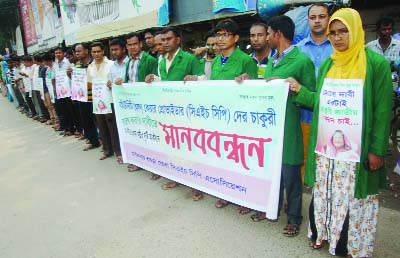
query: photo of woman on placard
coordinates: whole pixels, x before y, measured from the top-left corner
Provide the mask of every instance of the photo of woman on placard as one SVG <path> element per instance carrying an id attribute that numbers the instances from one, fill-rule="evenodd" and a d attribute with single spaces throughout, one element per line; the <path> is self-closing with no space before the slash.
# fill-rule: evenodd
<path id="1" fill-rule="evenodd" d="M 100 99 L 96 108 L 96 111 L 100 114 L 104 113 L 104 111 L 108 109 L 107 105 L 101 100 Z"/>
<path id="2" fill-rule="evenodd" d="M 352 143 L 342 130 L 335 130 L 326 146 L 325 147 L 325 152 L 328 157 L 347 160 L 345 159 L 356 159 L 358 155 L 357 154 L 357 148 L 356 144 Z"/>

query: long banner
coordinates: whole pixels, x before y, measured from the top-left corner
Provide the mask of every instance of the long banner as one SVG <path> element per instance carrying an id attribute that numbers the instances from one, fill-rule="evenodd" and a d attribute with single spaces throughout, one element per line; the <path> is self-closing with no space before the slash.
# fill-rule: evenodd
<path id="1" fill-rule="evenodd" d="M 241 84 L 231 81 L 171 82 L 126 84 L 122 86 L 114 86 L 112 92 L 123 158 L 125 162 L 132 163 L 154 173 L 234 203 L 267 213 L 267 218 L 276 219 L 278 207 L 285 115 L 288 86 L 281 80 L 275 80 L 268 83 L 261 81 L 246 81 Z"/>

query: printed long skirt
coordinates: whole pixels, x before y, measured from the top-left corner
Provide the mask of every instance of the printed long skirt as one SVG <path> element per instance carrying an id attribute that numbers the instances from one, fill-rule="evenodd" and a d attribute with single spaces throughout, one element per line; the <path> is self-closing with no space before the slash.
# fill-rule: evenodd
<path id="1" fill-rule="evenodd" d="M 378 195 L 370 195 L 365 199 L 354 198 L 355 178 L 356 163 L 353 162 L 330 159 L 320 155 L 316 155 L 316 179 L 313 190 L 314 212 L 315 224 L 317 232 L 316 244 L 321 244 L 323 240 L 329 242 L 329 251 L 333 256 L 342 231 L 343 224 L 347 215 L 349 221 L 347 246 L 348 252 L 353 258 L 364 257 L 372 257 L 376 234 L 377 217 L 379 208 Z M 309 226 L 308 237 L 312 236 L 311 228 Z"/>

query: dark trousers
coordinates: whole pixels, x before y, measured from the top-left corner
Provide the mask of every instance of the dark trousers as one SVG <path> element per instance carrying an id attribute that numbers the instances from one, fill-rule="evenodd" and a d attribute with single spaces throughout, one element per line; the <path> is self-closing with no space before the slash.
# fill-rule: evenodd
<path id="1" fill-rule="evenodd" d="M 114 152 L 117 156 L 121 156 L 121 152 L 120 148 L 119 137 L 116 122 L 115 115 L 116 114 L 113 113 L 109 114 L 96 114 L 96 119 L 98 126 L 103 146 L 104 154 L 107 155 L 112 155 Z"/>
<path id="2" fill-rule="evenodd" d="M 33 114 L 31 115 L 36 115 L 36 111 L 32 100 L 30 96 L 29 98 L 29 92 L 26 92 L 25 95 L 25 99 L 30 111 Z"/>
<path id="3" fill-rule="evenodd" d="M 62 106 L 60 102 L 60 99 L 55 99 L 55 103 L 54 104 L 57 116 L 59 121 L 60 127 L 60 129 L 64 130 L 65 126 L 65 120 L 63 116 L 62 110 Z"/>
<path id="4" fill-rule="evenodd" d="M 99 145 L 98 133 L 95 121 L 95 117 L 93 113 L 93 106 L 92 102 L 80 102 L 78 101 L 80 116 L 84 133 L 84 135 L 94 147 Z"/>
<path id="5" fill-rule="evenodd" d="M 38 106 L 37 106 L 40 110 L 41 111 L 36 110 L 40 116 L 40 113 L 42 113 L 42 117 L 43 117 L 49 120 L 50 116 L 47 110 L 47 109 L 44 104 L 44 101 L 41 99 L 40 92 L 36 90 L 33 90 L 32 93 L 32 98 L 35 98 L 37 102 Z"/>
<path id="6" fill-rule="evenodd" d="M 63 98 L 58 100 L 59 102 L 59 112 L 60 110 L 63 118 L 63 120 L 62 118 L 64 124 L 60 126 L 65 129 L 64 130 L 69 132 L 80 131 L 81 131 L 79 116 L 79 112 L 77 112 L 70 98 Z"/>
<path id="7" fill-rule="evenodd" d="M 336 247 L 335 251 L 337 256 L 340 256 L 345 257 L 348 253 L 347 243 L 348 241 L 349 218 L 349 214 L 347 214 L 344 222 L 342 228 L 341 234 Z M 318 236 L 318 235 L 315 223 L 314 208 L 314 199 L 312 198 L 309 209 L 310 228 L 312 232 L 311 241 L 315 242 Z"/>
<path id="8" fill-rule="evenodd" d="M 286 190 L 287 206 L 288 224 L 295 224 L 300 225 L 302 221 L 301 209 L 302 207 L 302 190 L 301 169 L 301 165 L 282 165 L 281 173 L 280 190 L 279 202 L 278 213 L 278 217 L 280 211 L 282 207 L 283 202 L 284 190 Z"/>
<path id="9" fill-rule="evenodd" d="M 81 132 L 82 132 L 82 127 L 80 113 L 79 109 L 79 105 L 78 101 L 74 100 L 71 100 L 72 105 L 72 109 L 73 115 L 72 113 L 73 124 L 76 131 Z"/>
<path id="10" fill-rule="evenodd" d="M 16 86 L 15 88 L 14 86 L 14 93 L 17 100 L 19 104 L 19 106 L 25 108 L 23 109 L 28 109 L 28 107 L 21 93 L 20 89 Z"/>

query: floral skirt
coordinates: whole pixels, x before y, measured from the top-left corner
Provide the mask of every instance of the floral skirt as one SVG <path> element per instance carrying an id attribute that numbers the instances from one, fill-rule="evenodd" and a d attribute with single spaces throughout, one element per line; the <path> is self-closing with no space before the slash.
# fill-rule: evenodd
<path id="1" fill-rule="evenodd" d="M 347 161 L 333 160 L 320 155 L 316 155 L 316 179 L 313 191 L 315 224 L 317 231 L 317 235 L 316 244 L 321 244 L 325 239 L 329 244 L 329 252 L 334 256 L 336 247 L 341 235 L 343 224 L 347 216 L 349 216 L 348 240 L 347 244 L 348 252 L 353 258 L 364 257 L 372 257 L 376 234 L 377 217 L 379 208 L 378 195 L 370 195 L 365 199 L 360 199 L 354 198 L 355 178 L 356 163 Z M 309 226 L 308 236 L 313 235 Z"/>

